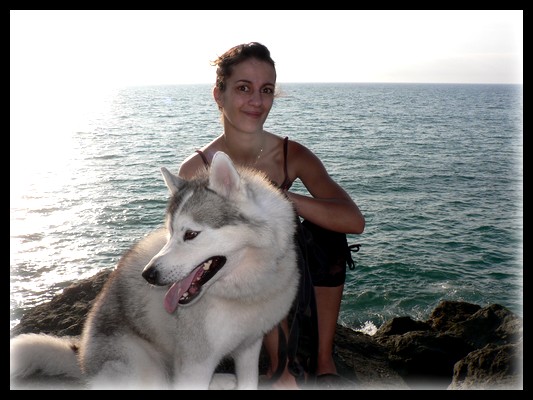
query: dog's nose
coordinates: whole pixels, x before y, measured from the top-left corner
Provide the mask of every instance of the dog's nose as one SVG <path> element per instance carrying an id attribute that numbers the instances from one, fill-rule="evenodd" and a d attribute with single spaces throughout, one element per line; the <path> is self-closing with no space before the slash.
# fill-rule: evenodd
<path id="1" fill-rule="evenodd" d="M 158 275 L 157 269 L 153 266 L 144 269 L 142 273 L 143 278 L 151 284 L 156 284 Z"/>

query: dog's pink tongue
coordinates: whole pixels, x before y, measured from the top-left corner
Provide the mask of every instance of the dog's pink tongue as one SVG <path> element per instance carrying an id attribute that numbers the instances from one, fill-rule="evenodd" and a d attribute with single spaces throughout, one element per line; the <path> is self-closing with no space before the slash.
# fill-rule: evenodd
<path id="1" fill-rule="evenodd" d="M 164 307 L 167 312 L 171 314 L 175 311 L 179 304 L 179 301 L 184 292 L 188 290 L 200 269 L 202 268 L 200 267 L 192 271 L 187 277 L 180 281 L 174 283 L 169 289 L 165 295 L 164 300 Z"/>
<path id="2" fill-rule="evenodd" d="M 164 307 L 168 313 L 172 314 L 174 312 L 178 305 L 179 300 L 184 291 L 181 286 L 181 281 L 173 284 L 170 288 L 165 295 L 164 300 Z"/>

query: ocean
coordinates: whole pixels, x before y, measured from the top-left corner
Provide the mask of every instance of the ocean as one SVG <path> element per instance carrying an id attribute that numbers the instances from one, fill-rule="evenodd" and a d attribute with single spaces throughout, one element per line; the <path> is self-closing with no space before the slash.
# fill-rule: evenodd
<path id="1" fill-rule="evenodd" d="M 366 218 L 366 229 L 362 235 L 348 235 L 349 244 L 360 244 L 360 251 L 353 254 L 356 270 L 348 270 L 339 323 L 370 334 L 392 317 L 407 316 L 424 321 L 441 300 L 465 301 L 485 306 L 497 302 L 523 317 L 523 85 L 488 84 L 280 83 L 281 94 L 275 101 L 265 129 L 280 136 L 287 136 L 307 146 L 321 158 L 331 176 L 353 197 Z M 26 117 L 32 124 L 11 126 L 10 212 L 10 328 L 14 327 L 27 310 L 48 300 L 78 280 L 115 267 L 120 257 L 132 244 L 163 223 L 168 192 L 159 170 L 162 165 L 174 172 L 188 155 L 221 133 L 220 115 L 212 98 L 210 84 L 194 84 L 114 89 L 92 102 L 82 102 L 84 113 L 48 118 L 44 128 L 28 108 Z M 306 189 L 297 181 L 291 189 L 304 194 Z"/>

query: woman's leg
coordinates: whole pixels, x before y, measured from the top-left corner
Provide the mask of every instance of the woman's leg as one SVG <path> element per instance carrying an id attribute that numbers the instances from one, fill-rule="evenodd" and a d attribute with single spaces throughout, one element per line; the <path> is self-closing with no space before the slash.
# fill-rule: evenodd
<path id="1" fill-rule="evenodd" d="M 264 346 L 270 360 L 269 369 L 266 373 L 269 378 L 277 371 L 279 360 L 278 356 L 279 346 L 279 337 L 278 326 L 277 326 L 266 334 L 263 341 Z M 277 381 L 273 383 L 272 387 L 275 389 L 299 389 L 295 377 L 290 373 L 286 364 L 282 374 Z M 284 319 L 281 324 L 286 338 L 288 338 L 288 323 L 287 319 Z"/>
<path id="2" fill-rule="evenodd" d="M 337 370 L 333 358 L 333 351 L 334 341 L 338 317 L 340 309 L 343 292 L 344 284 L 336 287 L 315 287 L 315 291 L 318 317 L 318 332 L 319 340 L 318 351 L 317 368 L 316 375 L 331 373 L 337 374 Z"/>
<path id="3" fill-rule="evenodd" d="M 316 376 L 329 373 L 336 374 L 337 370 L 333 358 L 333 351 L 334 341 L 337 323 L 343 292 L 344 285 L 333 287 L 315 287 L 318 325 L 318 355 Z M 269 357 L 270 363 L 269 370 L 266 375 L 270 377 L 276 371 L 278 364 L 278 328 L 277 326 L 265 336 L 264 341 L 265 348 Z M 274 388 L 288 389 L 293 388 L 298 388 L 295 377 L 285 368 L 282 375 L 273 385 Z M 286 337 L 288 337 L 288 327 L 287 320 L 283 320 L 282 324 Z"/>

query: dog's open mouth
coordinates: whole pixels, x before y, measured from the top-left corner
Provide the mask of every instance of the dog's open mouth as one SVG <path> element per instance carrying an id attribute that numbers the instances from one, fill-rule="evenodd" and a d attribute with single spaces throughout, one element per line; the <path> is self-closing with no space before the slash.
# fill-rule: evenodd
<path id="1" fill-rule="evenodd" d="M 197 297 L 200 293 L 203 285 L 211 279 L 222 267 L 226 261 L 226 257 L 222 256 L 215 256 L 205 261 L 197 267 L 186 277 L 182 280 L 174 283 L 166 293 L 164 299 L 164 306 L 167 312 L 173 313 L 178 306 L 179 305 L 187 305 Z"/>

